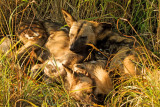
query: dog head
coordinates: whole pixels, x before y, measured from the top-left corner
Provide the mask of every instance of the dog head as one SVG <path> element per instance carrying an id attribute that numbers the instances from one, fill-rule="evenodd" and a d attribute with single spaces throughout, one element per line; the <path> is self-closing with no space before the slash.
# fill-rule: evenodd
<path id="1" fill-rule="evenodd" d="M 91 44 L 96 45 L 97 40 L 101 40 L 101 39 L 105 38 L 106 33 L 111 31 L 111 24 L 105 23 L 100 23 L 93 21 L 82 20 L 78 20 L 78 21 L 66 11 L 62 9 L 62 12 L 64 17 L 67 24 L 70 28 L 69 36 L 70 38 L 70 42 L 69 46 L 70 50 L 77 53 L 83 51 L 85 48 L 86 50 L 87 44 Z"/>

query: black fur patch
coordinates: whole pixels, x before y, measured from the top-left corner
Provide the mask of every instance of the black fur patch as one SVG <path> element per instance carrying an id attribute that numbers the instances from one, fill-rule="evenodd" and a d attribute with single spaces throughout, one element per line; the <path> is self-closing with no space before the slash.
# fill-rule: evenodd
<path id="1" fill-rule="evenodd" d="M 84 21 L 80 26 L 77 32 L 77 36 L 78 35 L 80 31 L 84 24 L 86 24 L 86 21 Z"/>

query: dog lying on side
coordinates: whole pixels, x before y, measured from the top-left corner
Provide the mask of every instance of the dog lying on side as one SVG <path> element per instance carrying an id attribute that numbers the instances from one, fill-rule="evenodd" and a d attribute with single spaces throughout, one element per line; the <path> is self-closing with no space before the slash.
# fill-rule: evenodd
<path id="1" fill-rule="evenodd" d="M 86 57 L 88 54 L 89 53 L 84 51 L 89 51 L 87 50 L 82 51 L 84 52 L 77 53 L 74 52 L 69 49 L 69 47 L 70 39 L 68 35 L 68 31 L 65 29 L 58 29 L 58 30 L 53 27 L 56 26 L 52 23 L 48 22 L 43 22 L 43 24 L 44 28 L 48 28 L 50 30 L 46 30 L 48 35 L 49 35 L 48 39 L 43 48 L 45 48 L 49 54 L 44 54 L 46 53 L 45 51 L 41 57 L 43 59 L 47 59 L 44 63 L 40 64 L 36 64 L 36 65 L 32 67 L 32 71 L 36 71 L 37 69 L 45 67 L 44 68 L 44 75 L 46 75 L 53 80 L 51 81 L 59 80 L 60 75 L 63 79 L 63 80 L 67 80 L 65 84 L 70 84 L 64 86 L 71 86 L 65 89 L 68 89 L 71 93 L 72 91 L 74 92 L 70 94 L 76 98 L 74 99 L 81 100 L 81 98 L 85 96 L 87 102 L 92 94 L 93 87 L 99 87 L 95 89 L 94 94 L 98 95 L 99 93 L 102 94 L 108 94 L 111 89 L 112 85 L 110 82 L 110 78 L 108 76 L 107 72 L 105 73 L 104 66 L 102 69 L 101 65 L 95 69 L 95 74 L 96 76 L 93 75 L 89 76 L 84 75 L 82 76 L 78 75 L 81 73 L 77 73 L 77 76 L 75 76 L 75 75 L 77 71 L 72 70 L 75 72 L 75 74 L 73 74 L 71 73 L 73 72 L 65 68 L 63 65 L 67 66 L 68 68 L 73 69 L 73 65 L 75 67 L 74 65 L 80 63 L 82 64 L 82 62 Z M 100 86 L 99 83 L 103 84 L 104 87 L 106 82 L 108 87 L 108 85 L 111 85 L 105 92 Z M 99 80 L 99 78 L 102 79 L 98 71 L 100 70 L 102 74 L 103 73 L 105 74 L 103 78 L 105 78 L 102 80 L 106 80 L 104 84 L 103 81 Z M 87 68 L 86 66 L 87 71 L 84 69 L 82 71 L 89 72 L 91 75 L 92 73 L 88 71 L 90 71 L 90 67 L 89 69 L 87 65 Z M 97 84 L 95 85 L 93 85 L 93 81 L 99 81 L 95 83 Z M 82 91 L 80 91 L 82 87 L 87 87 Z M 73 79 L 70 78 L 72 74 L 73 77 Z M 95 64 L 91 65 L 89 66 L 94 66 Z M 89 65 L 90 62 L 88 62 L 88 66 Z M 81 72 L 82 70 L 78 70 Z M 75 89 L 75 93 L 74 91 Z M 100 93 L 99 91 L 100 89 Z"/>
<path id="2" fill-rule="evenodd" d="M 73 68 L 72 67 L 75 63 L 82 62 L 84 58 L 85 54 L 85 53 L 81 55 L 73 52 L 69 50 L 69 41 L 68 30 L 70 30 L 66 27 L 62 27 L 64 26 L 59 27 L 59 29 L 56 29 L 55 26 L 57 27 L 58 25 L 52 22 L 43 22 L 44 24 L 43 23 L 44 27 L 48 30 L 46 30 L 49 36 L 48 40 L 47 41 L 44 46 L 44 48 L 48 51 L 44 53 L 41 57 L 43 59 L 48 59 L 42 64 L 38 64 L 32 67 L 32 71 L 36 71 L 35 70 L 40 68 L 44 68 L 44 74 L 48 76 L 50 79 L 51 77 L 53 81 L 59 79 L 59 76 L 64 77 L 66 74 L 65 70 L 64 72 L 64 67 L 61 65 L 63 64 L 69 67 L 69 68 Z M 44 54 L 48 52 L 50 54 Z"/>
<path id="3" fill-rule="evenodd" d="M 43 60 L 39 57 L 38 57 L 41 53 L 42 50 L 44 50 L 40 47 L 44 47 L 43 46 L 47 40 L 48 39 L 48 35 L 47 35 L 42 23 L 40 21 L 36 20 L 33 21 L 29 20 L 30 21 L 25 21 L 21 23 L 17 33 L 16 33 L 20 41 L 24 44 L 17 52 L 17 58 L 19 63 L 22 68 L 25 66 L 28 66 L 29 64 L 33 65 L 31 64 L 36 64 L 38 58 L 38 61 L 43 62 Z M 41 51 L 39 51 L 40 49 Z"/>
<path id="4" fill-rule="evenodd" d="M 43 22 L 43 27 L 44 27 L 43 31 L 46 31 L 48 35 L 48 39 L 45 43 L 44 47 L 50 54 L 42 54 L 41 58 L 46 60 L 42 64 L 33 66 L 32 69 L 33 71 L 44 67 L 44 74 L 46 75 L 54 81 L 60 77 L 65 81 L 67 88 L 69 92 L 75 93 L 70 95 L 74 96 L 77 100 L 81 100 L 83 97 L 83 93 L 87 93 L 85 97 L 86 99 L 91 98 L 89 94 L 93 94 L 96 96 L 99 94 L 107 94 L 113 89 L 112 80 L 109 75 L 113 72 L 113 74 L 116 70 L 119 74 L 123 75 L 127 74 L 128 75 L 132 75 L 141 74 L 138 70 L 137 64 L 139 60 L 136 55 L 136 51 L 134 50 L 135 42 L 133 39 L 125 37 L 113 32 L 111 29 L 111 24 L 105 23 L 101 23 L 93 21 L 81 20 L 77 20 L 66 11 L 62 9 L 62 12 L 66 22 L 70 29 L 66 28 L 59 29 L 61 28 L 59 24 L 55 24 L 47 22 Z M 91 59 L 87 62 L 83 62 L 84 59 L 86 59 L 89 52 L 93 48 L 89 46 L 91 44 L 102 50 L 104 54 L 108 54 L 112 55 L 112 59 L 110 61 L 109 65 L 106 70 L 106 63 L 108 63 L 108 60 L 99 60 L 99 57 L 95 57 L 94 54 L 92 55 L 95 60 L 95 62 Z M 81 91 L 82 86 L 86 88 L 86 90 Z M 28 44 L 25 41 L 24 44 Z M 35 43 L 41 43 L 40 41 Z M 73 92 L 77 89 L 78 91 Z M 92 88 L 89 87 L 96 87 Z"/>
<path id="5" fill-rule="evenodd" d="M 70 50 L 76 53 L 82 52 L 87 49 L 88 44 L 92 44 L 101 49 L 106 51 L 106 53 L 113 54 L 114 54 L 111 62 L 109 67 L 109 71 L 113 71 L 118 68 L 121 73 L 124 73 L 134 75 L 136 74 L 135 64 L 137 57 L 136 59 L 135 53 L 133 47 L 135 42 L 134 40 L 130 38 L 124 37 L 118 34 L 113 32 L 111 29 L 111 24 L 94 22 L 95 21 L 79 20 L 77 21 L 76 19 L 67 12 L 64 10 L 62 10 L 65 20 L 67 24 L 70 28 L 69 36 L 70 38 L 70 44 L 69 46 Z"/>

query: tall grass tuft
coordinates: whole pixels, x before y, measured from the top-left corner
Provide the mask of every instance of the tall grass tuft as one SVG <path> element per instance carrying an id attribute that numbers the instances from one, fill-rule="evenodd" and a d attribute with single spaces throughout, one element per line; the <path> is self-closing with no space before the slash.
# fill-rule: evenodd
<path id="1" fill-rule="evenodd" d="M 0 106 L 14 107 L 12 106 L 22 107 L 31 105 L 35 107 L 42 106 L 78 106 L 76 101 L 74 101 L 64 89 L 63 86 L 53 83 L 51 85 L 44 83 L 38 83 L 38 81 L 32 79 L 21 70 L 16 63 L 15 59 L 15 55 L 12 49 L 16 50 L 18 47 L 15 42 L 17 39 L 15 32 L 17 31 L 21 22 L 25 20 L 32 19 L 36 19 L 45 20 L 50 19 L 53 21 L 59 22 L 65 24 L 64 19 L 61 13 L 61 8 L 65 9 L 69 12 L 77 19 L 81 19 L 92 20 L 102 22 L 108 22 L 113 24 L 113 28 L 116 32 L 120 32 L 125 35 L 131 35 L 139 40 L 142 47 L 147 48 L 151 53 L 149 55 L 146 51 L 146 56 L 148 56 L 147 62 L 153 62 L 151 63 L 143 63 L 143 66 L 148 67 L 148 70 L 145 75 L 138 77 L 129 78 L 123 83 L 117 87 L 118 91 L 114 91 L 110 93 L 106 99 L 104 104 L 111 106 L 151 106 L 156 107 L 160 106 L 160 82 L 159 78 L 160 70 L 159 66 L 160 60 L 160 49 L 159 45 L 160 41 L 160 6 L 160 2 L 156 0 L 91 0 L 0 0 L 0 38 L 5 37 L 9 37 L 13 41 L 9 55 L 0 53 Z M 152 61 L 152 57 L 150 55 L 157 59 Z"/>

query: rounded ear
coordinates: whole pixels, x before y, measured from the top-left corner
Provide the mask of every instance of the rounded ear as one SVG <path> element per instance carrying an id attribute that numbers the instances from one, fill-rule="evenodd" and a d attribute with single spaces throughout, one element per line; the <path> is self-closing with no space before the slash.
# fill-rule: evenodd
<path id="1" fill-rule="evenodd" d="M 62 8 L 62 13 L 65 19 L 65 21 L 69 27 L 71 27 L 74 21 L 75 22 L 76 21 L 75 18 L 66 11 L 63 9 Z"/>
<path id="2" fill-rule="evenodd" d="M 99 27 L 100 26 L 104 29 L 106 29 L 111 30 L 112 28 L 112 24 L 111 23 L 107 23 L 101 22 L 103 23 L 99 23 Z"/>
<path id="3" fill-rule="evenodd" d="M 97 40 L 101 40 L 107 36 L 107 34 L 111 32 L 112 28 L 112 24 L 110 23 L 100 22 L 102 23 L 95 23 L 93 24 L 95 32 L 97 35 Z"/>

